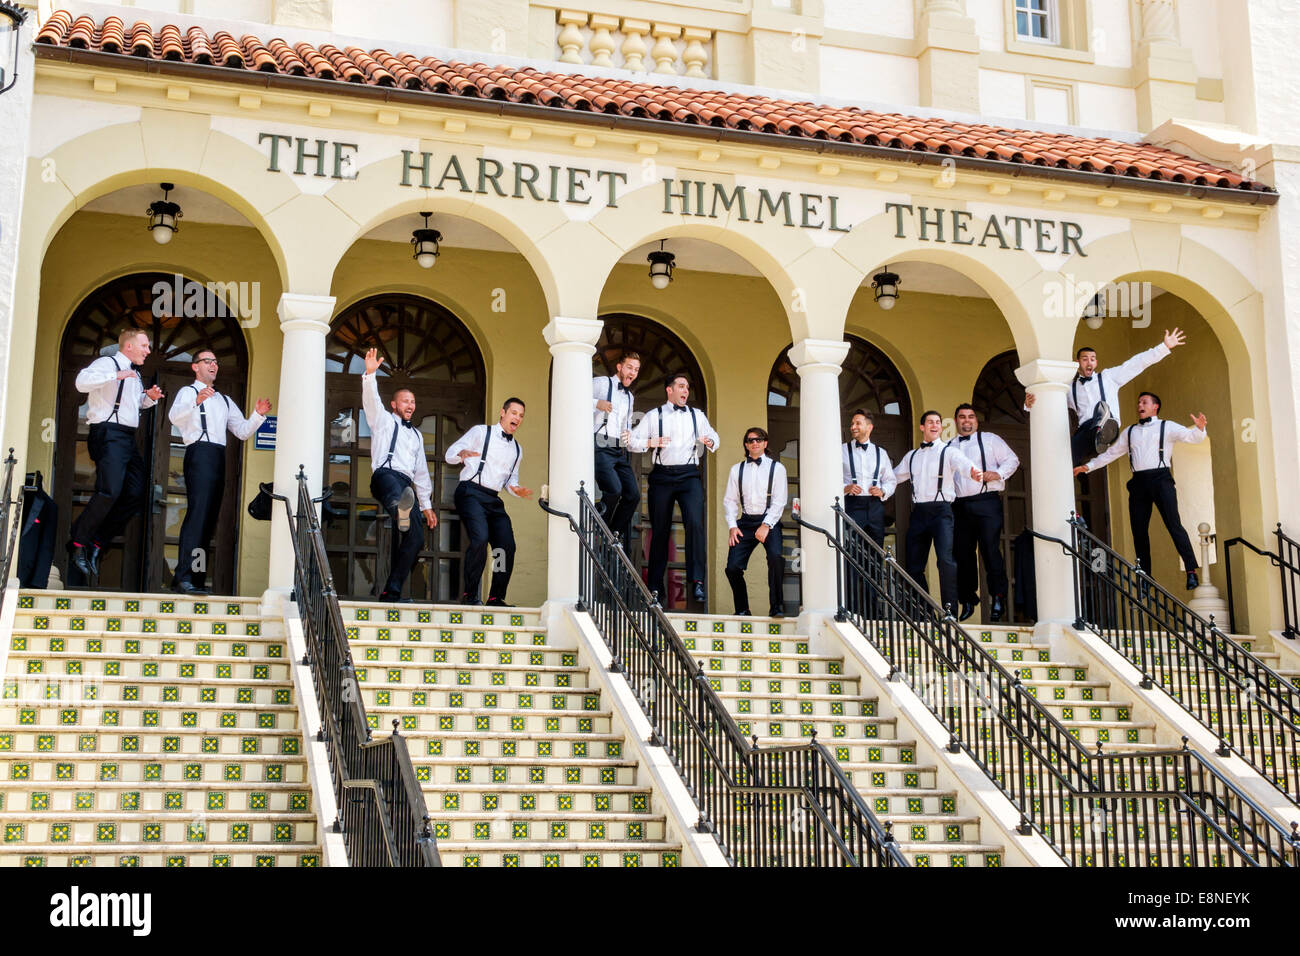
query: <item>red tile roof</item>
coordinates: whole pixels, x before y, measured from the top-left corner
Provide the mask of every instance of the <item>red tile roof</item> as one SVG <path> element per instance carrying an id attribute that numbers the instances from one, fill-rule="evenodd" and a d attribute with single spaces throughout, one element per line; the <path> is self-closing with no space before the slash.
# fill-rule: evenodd
<path id="1" fill-rule="evenodd" d="M 972 158 L 1013 167 L 1027 166 L 1131 178 L 1135 180 L 1271 192 L 1271 187 L 1159 146 L 906 115 L 777 99 L 734 92 L 656 85 L 639 81 L 540 71 L 529 67 L 497 67 L 374 50 L 269 40 L 168 24 L 156 30 L 143 20 L 128 28 L 118 16 L 100 22 L 59 9 L 41 27 L 35 43 L 117 55 L 378 87 L 536 105 L 562 111 L 580 111 L 768 134 L 774 139 L 805 138 L 903 151 Z"/>

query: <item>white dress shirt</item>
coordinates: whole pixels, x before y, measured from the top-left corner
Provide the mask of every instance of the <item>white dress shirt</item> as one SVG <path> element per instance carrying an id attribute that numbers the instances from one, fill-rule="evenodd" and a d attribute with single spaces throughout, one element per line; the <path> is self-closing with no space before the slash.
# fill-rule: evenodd
<path id="1" fill-rule="evenodd" d="M 88 394 L 87 423 L 94 424 L 109 421 L 130 427 L 137 427 L 139 423 L 139 411 L 154 406 L 156 401 L 147 395 L 138 373 L 121 381 L 121 400 L 115 415 L 113 406 L 117 400 L 119 383 L 117 372 L 132 368 L 129 360 L 119 351 L 111 355 L 101 356 L 79 372 L 75 381 L 76 390 Z"/>
<path id="2" fill-rule="evenodd" d="M 371 459 L 372 473 L 385 466 L 411 479 L 421 511 L 431 509 L 432 485 L 428 470 L 423 435 L 413 423 L 409 428 L 395 412 L 384 408 L 379 394 L 375 373 L 362 373 L 362 391 L 363 407 L 371 433 Z"/>
<path id="3" fill-rule="evenodd" d="M 616 446 L 623 431 L 629 429 L 635 401 L 633 392 L 623 387 L 616 376 L 601 376 L 593 379 L 593 432 L 602 437 L 609 446 Z M 612 410 L 607 413 L 599 410 L 596 406 L 597 401 L 607 401 L 613 405 Z"/>
<path id="4" fill-rule="evenodd" d="M 459 452 L 466 449 L 480 452 L 479 456 L 465 459 L 459 481 L 470 481 L 494 491 L 508 490 L 511 495 L 517 494 L 511 488 L 520 485 L 519 468 L 522 458 L 522 447 L 497 424 L 474 426 L 449 448 L 445 456 L 446 463 L 454 465 L 460 464 Z M 486 460 L 481 454 L 485 444 L 488 444 Z M 487 441 L 490 429 L 491 441 Z"/>
<path id="5" fill-rule="evenodd" d="M 654 463 L 668 466 L 698 464 L 700 459 L 701 440 L 707 438 L 712 440 L 713 446 L 709 451 L 716 452 L 721 441 L 702 411 L 686 406 L 677 407 L 670 403 L 666 403 L 647 413 L 632 433 L 629 443 L 630 451 L 641 453 L 647 451 L 649 440 L 661 434 L 672 439 L 666 447 L 655 450 Z"/>
<path id="6" fill-rule="evenodd" d="M 956 486 L 955 476 L 964 471 L 968 476 L 973 464 L 962 451 L 938 440 L 922 445 L 906 454 L 894 473 L 899 482 L 912 480 L 912 501 L 920 503 L 943 501 L 951 502 L 955 497 Z M 943 474 L 940 479 L 938 472 L 941 457 L 943 462 Z"/>
<path id="7" fill-rule="evenodd" d="M 971 478 L 967 471 L 956 475 L 957 497 L 967 497 L 986 492 L 1000 492 L 1005 490 L 1005 483 L 1020 466 L 1019 458 L 1006 442 L 998 436 L 977 429 L 971 436 L 956 436 L 948 443 L 952 448 L 962 452 L 982 471 L 994 471 L 1001 475 L 1000 479 L 987 482 L 977 481 Z"/>
<path id="8" fill-rule="evenodd" d="M 1156 415 L 1145 421 L 1125 428 L 1114 443 L 1105 451 L 1086 464 L 1089 472 L 1098 470 L 1128 452 L 1133 472 L 1147 471 L 1161 467 L 1168 467 L 1172 464 L 1173 444 L 1177 442 L 1200 443 L 1207 437 L 1207 433 L 1199 428 L 1189 428 L 1171 421 L 1163 421 Z M 1163 448 L 1160 441 L 1161 425 L 1165 425 Z"/>
<path id="9" fill-rule="evenodd" d="M 201 439 L 223 447 L 226 443 L 225 434 L 227 430 L 241 440 L 247 440 L 265 420 L 265 416 L 255 411 L 249 418 L 245 419 L 237 405 L 227 396 L 217 392 L 202 403 L 197 402 L 198 393 L 207 386 L 200 379 L 186 386 L 178 391 L 169 411 L 169 420 L 180 429 L 184 444 L 188 446 Z"/>
<path id="10" fill-rule="evenodd" d="M 875 485 L 883 489 L 882 501 L 891 497 L 896 490 L 897 480 L 888 454 L 883 448 L 869 441 L 861 448 L 855 439 L 841 446 L 841 454 L 843 474 L 843 487 L 855 483 L 863 489 L 861 497 L 869 497 L 869 489 Z M 860 497 L 846 494 L 846 497 Z"/>
<path id="11" fill-rule="evenodd" d="M 786 470 L 783 464 L 765 455 L 758 459 L 748 459 L 731 467 L 724 496 L 724 510 L 729 529 L 738 527 L 738 514 L 743 501 L 743 513 L 749 516 L 763 515 L 763 523 L 773 527 L 780 521 L 788 498 L 788 482 Z M 768 490 L 771 481 L 771 502 L 768 506 Z"/>
<path id="12" fill-rule="evenodd" d="M 1067 405 L 1076 415 L 1081 425 L 1092 418 L 1097 403 L 1102 401 L 1102 390 L 1111 412 L 1117 422 L 1121 421 L 1119 398 L 1119 390 L 1141 372 L 1170 354 L 1170 350 L 1163 342 L 1152 348 L 1139 353 L 1117 367 L 1095 371 L 1086 382 L 1077 374 L 1072 380 L 1067 391 Z"/>

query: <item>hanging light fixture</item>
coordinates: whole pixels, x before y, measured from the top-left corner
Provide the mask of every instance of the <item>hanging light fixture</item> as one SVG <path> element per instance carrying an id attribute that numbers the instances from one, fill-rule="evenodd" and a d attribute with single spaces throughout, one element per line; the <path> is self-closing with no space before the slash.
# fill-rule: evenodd
<path id="1" fill-rule="evenodd" d="M 441 233 L 437 230 L 430 227 L 429 220 L 432 212 L 423 212 L 419 213 L 424 219 L 424 227 L 415 229 L 412 234 L 410 242 L 414 250 L 413 257 L 418 264 L 425 269 L 432 268 L 435 264 L 439 255 L 439 244 L 442 239 Z"/>
<path id="2" fill-rule="evenodd" d="M 675 256 L 663 249 L 665 240 L 661 240 L 660 250 L 651 251 L 648 256 L 650 267 L 649 275 L 654 288 L 662 290 L 671 283 L 673 271 L 675 267 Z"/>
<path id="3" fill-rule="evenodd" d="M 176 187 L 171 183 L 159 184 L 165 193 L 163 199 L 151 203 L 148 212 L 148 228 L 157 243 L 166 244 L 171 241 L 174 234 L 179 231 L 178 221 L 183 215 L 181 208 L 177 203 L 168 200 L 168 193 Z"/>
<path id="4" fill-rule="evenodd" d="M 12 3 L 0 0 L 0 94 L 5 93 L 16 84 L 18 59 L 21 46 L 19 39 L 21 28 L 27 17 L 26 11 Z"/>
<path id="5" fill-rule="evenodd" d="M 885 311 L 893 308 L 899 296 L 898 289 L 901 283 L 900 276 L 887 268 L 873 277 L 872 285 L 875 301 Z"/>
<path id="6" fill-rule="evenodd" d="M 1097 330 L 1102 327 L 1105 313 L 1103 293 L 1098 291 L 1085 307 L 1082 314 L 1086 326 L 1091 330 Z"/>

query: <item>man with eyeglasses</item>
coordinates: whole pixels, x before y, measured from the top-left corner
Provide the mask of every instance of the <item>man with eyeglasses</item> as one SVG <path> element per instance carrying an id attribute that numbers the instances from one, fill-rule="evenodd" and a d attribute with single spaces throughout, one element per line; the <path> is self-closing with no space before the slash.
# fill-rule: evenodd
<path id="1" fill-rule="evenodd" d="M 140 328 L 128 328 L 119 335 L 117 352 L 99 357 L 76 375 L 76 390 L 87 394 L 88 452 L 96 467 L 95 492 L 71 528 L 71 563 L 89 580 L 97 577 L 102 551 L 124 529 L 128 521 L 143 510 L 147 482 L 145 465 L 137 447 L 135 433 L 143 410 L 153 407 L 164 393 L 156 384 L 146 390 L 135 367 L 144 363 L 151 351 L 148 335 Z"/>
<path id="2" fill-rule="evenodd" d="M 729 529 L 729 547 L 726 575 L 732 589 L 736 614 L 748 616 L 751 612 L 744 577 L 749 559 L 755 547 L 761 544 L 767 556 L 770 617 L 779 618 L 784 614 L 783 592 L 785 564 L 782 548 L 781 518 L 788 498 L 788 479 L 784 465 L 766 456 L 768 433 L 760 427 L 752 427 L 746 431 L 743 441 L 746 457 L 730 470 L 724 497 L 724 509 Z"/>
<path id="3" fill-rule="evenodd" d="M 246 419 L 231 398 L 214 389 L 220 363 L 211 349 L 203 349 L 197 353 L 191 366 L 196 377 L 195 382 L 180 389 L 169 411 L 169 419 L 180 432 L 185 448 L 183 471 L 188 506 L 180 531 L 176 569 L 171 586 L 175 592 L 192 595 L 206 595 L 205 581 L 212 554 L 209 547 L 221 509 L 226 479 L 226 432 L 243 441 L 255 433 L 271 410 L 271 400 L 263 398 L 256 401 L 254 414 Z"/>

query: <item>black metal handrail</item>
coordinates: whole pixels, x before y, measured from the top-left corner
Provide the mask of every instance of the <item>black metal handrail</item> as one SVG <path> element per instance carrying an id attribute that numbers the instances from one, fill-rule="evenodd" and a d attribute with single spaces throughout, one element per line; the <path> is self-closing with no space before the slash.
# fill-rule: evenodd
<path id="1" fill-rule="evenodd" d="M 1077 515 L 1071 518 L 1073 546 L 1069 553 L 1073 560 L 1078 627 L 1087 627 L 1143 672 L 1143 688 L 1158 686 L 1185 710 L 1220 738 L 1219 755 L 1237 754 L 1292 801 L 1300 804 L 1300 690 L 1198 613 L 1091 533 Z"/>
<path id="2" fill-rule="evenodd" d="M 758 748 L 756 738 L 748 741 L 709 684 L 703 666 L 692 657 L 586 493 L 579 488 L 579 520 L 540 501 L 544 511 L 567 521 L 580 542 L 578 612 L 589 614 L 613 655 L 612 671 L 622 672 L 653 728 L 652 744 L 664 746 L 700 811 L 697 830 L 711 832 L 732 866 L 909 866 L 887 824 L 883 826 L 824 746 L 814 739 L 797 745 Z"/>
<path id="3" fill-rule="evenodd" d="M 7 589 L 13 557 L 15 553 L 22 513 L 21 500 L 12 499 L 13 475 L 16 463 L 12 446 L 4 463 L 3 497 L 0 501 L 0 548 L 4 549 L 0 555 L 0 605 L 2 605 Z"/>
<path id="4" fill-rule="evenodd" d="M 428 812 L 397 720 L 393 721 L 393 734 L 378 739 L 372 736 L 359 688 L 315 505 L 329 496 L 313 499 L 302 466 L 298 473 L 298 512 L 294 517 L 287 496 L 272 495 L 285 505 L 295 556 L 295 585 L 293 597 L 298 606 L 308 649 L 304 662 L 310 664 L 321 713 L 320 739 L 326 744 L 341 826 L 351 866 L 441 866 Z"/>
<path id="5" fill-rule="evenodd" d="M 1264 550 L 1244 537 L 1235 537 L 1225 541 L 1223 546 L 1230 633 L 1238 633 L 1233 579 L 1232 548 L 1239 545 L 1269 559 L 1271 564 L 1279 569 L 1281 584 L 1283 615 L 1283 636 L 1294 641 L 1300 634 L 1300 543 L 1285 534 L 1279 522 L 1274 532 L 1277 542 L 1277 551 Z"/>
<path id="6" fill-rule="evenodd" d="M 1024 687 L 1018 671 L 1008 671 L 850 518 L 836 502 L 836 534 L 794 516 L 800 525 L 824 536 L 837 555 L 838 620 L 851 620 L 891 666 L 889 679 L 905 681 L 949 732 L 949 752 L 965 752 L 1021 812 L 1020 834 L 1038 832 L 1061 858 L 1072 865 L 1181 866 L 1210 864 L 1236 866 L 1300 866 L 1300 841 L 1191 748 L 1132 753 L 1091 752 Z"/>

